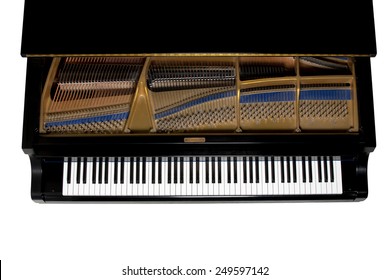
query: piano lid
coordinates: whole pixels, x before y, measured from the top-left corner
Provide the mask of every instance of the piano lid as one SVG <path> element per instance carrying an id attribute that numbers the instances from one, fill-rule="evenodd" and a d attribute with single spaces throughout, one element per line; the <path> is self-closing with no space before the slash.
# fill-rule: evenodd
<path id="1" fill-rule="evenodd" d="M 318 55 L 353 55 L 376 56 L 375 32 L 372 0 L 355 1 L 341 6 L 339 1 L 316 1 L 309 5 L 303 1 L 260 1 L 255 7 L 249 2 L 236 1 L 236 5 L 220 5 L 216 6 L 206 5 L 199 2 L 184 2 L 180 6 L 167 1 L 120 1 L 116 0 L 104 1 L 41 1 L 25 0 L 25 5 L 21 52 L 22 56 L 36 55 L 45 56 L 49 55 L 96 54 L 156 54 L 173 53 L 256 54 L 279 55 L 305 54 Z"/>

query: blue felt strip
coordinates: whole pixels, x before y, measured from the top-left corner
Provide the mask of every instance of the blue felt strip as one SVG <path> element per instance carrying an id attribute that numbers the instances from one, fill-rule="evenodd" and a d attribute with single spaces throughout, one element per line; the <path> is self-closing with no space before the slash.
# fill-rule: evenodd
<path id="1" fill-rule="evenodd" d="M 61 121 L 49 122 L 45 124 L 46 129 L 47 128 L 57 126 L 77 125 L 82 124 L 90 123 L 105 122 L 110 121 L 127 119 L 129 115 L 129 112 L 125 112 L 123 113 L 111 114 L 107 115 L 97 116 L 92 117 L 82 118 L 71 120 Z"/>
<path id="2" fill-rule="evenodd" d="M 301 90 L 300 95 L 300 100 L 351 100 L 351 90 L 349 89 L 335 89 L 331 90 L 327 89 L 315 89 L 311 90 Z"/>
<path id="3" fill-rule="evenodd" d="M 243 95 L 240 96 L 240 103 L 250 103 L 269 102 L 278 102 L 291 101 L 295 101 L 295 91 L 277 91 L 279 92 L 258 93 Z"/>

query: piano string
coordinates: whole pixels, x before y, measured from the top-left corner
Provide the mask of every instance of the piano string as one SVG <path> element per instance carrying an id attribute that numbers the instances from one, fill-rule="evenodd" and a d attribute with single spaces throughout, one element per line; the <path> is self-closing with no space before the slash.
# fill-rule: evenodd
<path id="1" fill-rule="evenodd" d="M 353 63 L 350 58 L 334 57 L 294 57 L 222 58 L 210 57 L 206 58 L 148 57 L 67 57 L 53 60 L 53 80 L 47 79 L 47 89 L 42 98 L 41 133 L 49 135 L 119 134 L 146 133 L 157 133 L 218 132 L 227 133 L 277 131 L 292 132 L 319 131 L 357 131 L 357 112 L 354 89 Z M 132 127 L 130 119 L 145 120 L 145 127 Z M 131 108 L 143 108 L 136 111 Z"/>

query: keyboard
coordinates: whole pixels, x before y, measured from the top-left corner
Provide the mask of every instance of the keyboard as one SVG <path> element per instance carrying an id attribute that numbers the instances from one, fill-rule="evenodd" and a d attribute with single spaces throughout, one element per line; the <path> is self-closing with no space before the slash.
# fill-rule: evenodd
<path id="1" fill-rule="evenodd" d="M 249 156 L 182 156 L 160 157 L 69 157 L 64 159 L 63 172 L 63 196 L 243 196 L 276 195 L 297 195 L 342 194 L 342 183 L 341 160 L 338 156 Z"/>

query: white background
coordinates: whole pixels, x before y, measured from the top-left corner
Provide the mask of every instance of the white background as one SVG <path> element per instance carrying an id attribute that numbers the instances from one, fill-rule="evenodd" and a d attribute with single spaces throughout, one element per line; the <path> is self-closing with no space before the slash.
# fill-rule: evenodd
<path id="1" fill-rule="evenodd" d="M 212 269 L 217 266 L 270 266 L 270 275 L 267 279 L 390 279 L 390 231 L 389 227 L 390 201 L 390 154 L 389 97 L 390 67 L 389 12 L 389 1 L 374 1 L 378 54 L 372 61 L 372 65 L 377 136 L 378 147 L 369 159 L 369 196 L 366 201 L 358 203 L 301 203 L 237 204 L 85 205 L 42 205 L 34 203 L 30 198 L 30 165 L 28 157 L 21 149 L 26 59 L 20 56 L 20 46 L 23 12 L 23 1 L 2 1 L 0 3 L 0 123 L 0 258 L 2 262 L 2 276 L 7 279 L 123 279 L 132 277 L 121 276 L 121 269 L 128 265 L 132 267 L 145 266 L 153 268 L 178 266 Z M 177 277 L 177 279 L 215 279 L 210 275 L 201 277 Z M 258 278 L 241 276 L 233 279 L 254 279 Z M 146 276 L 135 279 L 153 279 Z"/>

